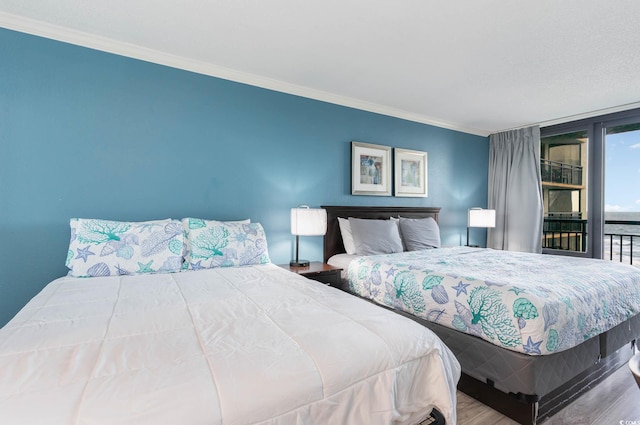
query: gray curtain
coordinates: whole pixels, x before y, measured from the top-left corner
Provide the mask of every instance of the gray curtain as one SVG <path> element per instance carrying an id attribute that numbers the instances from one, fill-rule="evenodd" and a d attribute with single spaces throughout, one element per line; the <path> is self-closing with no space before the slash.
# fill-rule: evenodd
<path id="1" fill-rule="evenodd" d="M 488 203 L 488 208 L 496 210 L 496 228 L 488 229 L 487 244 L 489 248 L 526 252 L 540 253 L 544 210 L 543 207 L 540 166 L 540 131 L 538 126 L 504 132 L 490 135 Z"/>

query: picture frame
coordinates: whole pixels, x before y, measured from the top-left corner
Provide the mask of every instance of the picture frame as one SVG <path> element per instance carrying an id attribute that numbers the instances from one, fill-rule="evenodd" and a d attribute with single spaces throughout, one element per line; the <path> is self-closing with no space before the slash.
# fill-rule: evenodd
<path id="1" fill-rule="evenodd" d="M 428 169 L 427 152 L 396 148 L 394 150 L 394 165 L 395 171 L 394 192 L 394 196 L 401 197 L 428 197 Z"/>
<path id="2" fill-rule="evenodd" d="M 351 195 L 391 196 L 391 183 L 392 167 L 391 156 L 392 152 L 391 147 L 373 144 L 351 141 L 352 173 Z"/>

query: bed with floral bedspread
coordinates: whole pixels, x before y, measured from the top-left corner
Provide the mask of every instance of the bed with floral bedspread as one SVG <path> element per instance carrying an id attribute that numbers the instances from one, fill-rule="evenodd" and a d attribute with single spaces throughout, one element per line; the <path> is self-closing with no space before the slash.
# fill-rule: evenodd
<path id="1" fill-rule="evenodd" d="M 610 329 L 640 313 L 640 269 L 627 265 L 601 260 L 462 247 L 452 247 L 391 254 L 360 257 L 351 262 L 348 270 L 349 288 L 355 293 L 383 305 L 404 311 L 416 316 L 481 338 L 506 349 L 531 355 L 546 355 L 566 350 Z"/>

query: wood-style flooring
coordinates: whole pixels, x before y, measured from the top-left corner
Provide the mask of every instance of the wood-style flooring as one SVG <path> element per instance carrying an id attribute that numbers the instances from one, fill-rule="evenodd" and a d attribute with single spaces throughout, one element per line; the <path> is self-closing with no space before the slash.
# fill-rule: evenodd
<path id="1" fill-rule="evenodd" d="M 538 423 L 545 425 L 580 425 L 603 424 L 640 425 L 640 391 L 631 373 L 629 367 L 625 364 L 613 374 L 577 399 L 555 415 Z M 459 425 L 516 425 L 517 423 L 467 395 L 458 391 L 457 417 Z"/>

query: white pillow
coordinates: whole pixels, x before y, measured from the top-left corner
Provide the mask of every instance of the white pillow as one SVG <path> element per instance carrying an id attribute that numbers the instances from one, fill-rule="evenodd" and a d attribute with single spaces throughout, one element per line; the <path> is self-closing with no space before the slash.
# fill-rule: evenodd
<path id="1" fill-rule="evenodd" d="M 338 218 L 339 225 L 345 250 L 346 253 L 352 255 L 356 254 L 356 250 L 354 242 L 350 224 L 348 219 L 342 218 Z"/>
<path id="2" fill-rule="evenodd" d="M 357 255 L 369 255 L 386 254 L 403 252 L 403 247 L 399 231 L 398 225 L 395 221 L 389 220 L 361 219 L 349 218 L 350 225 Z"/>
<path id="3" fill-rule="evenodd" d="M 390 217 L 390 219 L 393 223 L 394 221 L 398 227 L 399 234 L 401 239 L 403 250 L 403 251 L 407 251 L 407 248 L 405 243 L 403 237 L 400 227 L 400 218 L 398 217 Z"/>

